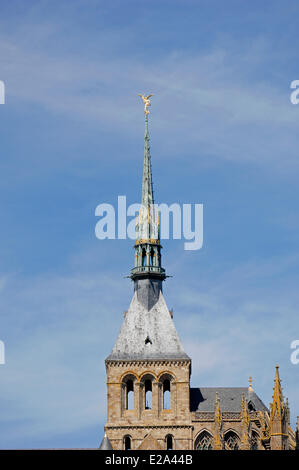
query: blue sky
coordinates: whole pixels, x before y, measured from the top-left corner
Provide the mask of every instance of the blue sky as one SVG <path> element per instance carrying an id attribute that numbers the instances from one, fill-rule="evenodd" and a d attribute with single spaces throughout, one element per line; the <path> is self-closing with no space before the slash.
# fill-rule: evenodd
<path id="1" fill-rule="evenodd" d="M 284 394 L 289 398 L 293 428 L 299 411 L 299 365 L 290 364 L 290 341 L 299 338 L 298 316 L 299 294 L 298 189 L 299 167 L 298 144 L 299 107 L 290 103 L 290 82 L 299 78 L 298 61 L 298 1 L 214 1 L 168 0 L 136 1 L 67 0 L 15 1 L 1 3 L 0 28 L 0 78 L 6 84 L 6 104 L 0 106 L 1 131 L 0 186 L 1 214 L 0 247 L 0 338 L 6 345 L 6 364 L 0 367 L 0 448 L 97 447 L 102 439 L 106 413 L 106 389 L 104 359 L 110 353 L 132 295 L 132 282 L 126 278 L 133 264 L 132 240 L 97 240 L 94 234 L 96 205 L 105 202 L 116 204 L 118 194 L 127 196 L 128 204 L 140 201 L 143 154 L 143 108 L 137 93 L 154 93 L 150 117 L 151 151 L 156 202 L 200 203 L 204 204 L 204 245 L 200 251 L 184 251 L 182 240 L 164 241 L 163 264 L 171 278 L 165 282 L 164 293 L 186 352 L 193 358 L 191 386 L 246 386 L 252 374 L 254 389 L 267 405 L 271 401 L 275 364 L 279 363 Z"/>

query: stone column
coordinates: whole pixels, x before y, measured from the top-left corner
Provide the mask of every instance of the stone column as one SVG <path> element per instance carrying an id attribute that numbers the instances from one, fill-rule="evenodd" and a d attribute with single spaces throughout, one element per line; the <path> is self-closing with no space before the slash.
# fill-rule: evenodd
<path id="1" fill-rule="evenodd" d="M 159 415 L 159 387 L 159 383 L 155 381 L 153 381 L 152 384 L 152 409 L 154 414 L 158 419 Z"/>
<path id="2" fill-rule="evenodd" d="M 140 421 L 141 417 L 142 410 L 144 406 L 144 402 L 143 398 L 144 392 L 144 384 L 139 382 L 136 382 L 136 389 L 137 407 L 137 416 Z"/>

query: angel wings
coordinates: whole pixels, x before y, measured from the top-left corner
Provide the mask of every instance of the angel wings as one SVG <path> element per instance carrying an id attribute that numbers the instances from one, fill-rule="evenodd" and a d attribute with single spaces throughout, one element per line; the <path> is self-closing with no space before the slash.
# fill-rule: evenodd
<path id="1" fill-rule="evenodd" d="M 144 105 L 144 112 L 145 114 L 149 114 L 148 107 L 151 106 L 149 97 L 153 96 L 153 94 L 148 94 L 150 95 L 145 96 L 141 94 L 138 95 L 142 98 L 142 99 L 144 103 L 145 107 Z"/>

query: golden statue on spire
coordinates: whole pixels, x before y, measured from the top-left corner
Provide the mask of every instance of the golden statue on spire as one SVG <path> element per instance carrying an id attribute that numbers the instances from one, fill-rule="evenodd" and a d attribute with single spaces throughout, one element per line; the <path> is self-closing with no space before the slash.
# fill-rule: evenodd
<path id="1" fill-rule="evenodd" d="M 249 380 L 247 381 L 249 381 L 249 385 L 248 390 L 252 392 L 253 391 L 252 382 L 252 378 L 253 377 L 249 376 Z"/>
<path id="2" fill-rule="evenodd" d="M 148 107 L 151 106 L 149 97 L 153 96 L 153 94 L 148 94 L 150 95 L 145 96 L 141 94 L 138 95 L 142 98 L 142 99 L 144 103 L 145 107 L 144 105 L 144 111 L 145 115 L 148 115 L 149 114 Z"/>

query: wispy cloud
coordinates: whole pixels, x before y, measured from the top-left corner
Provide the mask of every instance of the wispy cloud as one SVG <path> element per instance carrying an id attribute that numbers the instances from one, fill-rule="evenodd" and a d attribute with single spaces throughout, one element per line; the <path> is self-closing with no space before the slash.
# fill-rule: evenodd
<path id="1" fill-rule="evenodd" d="M 45 446 L 50 437 L 76 432 L 76 430 L 97 426 L 100 434 L 96 438 L 100 439 L 106 414 L 106 400 L 104 359 L 111 351 L 113 339 L 118 332 L 116 322 L 111 322 L 112 317 L 121 319 L 121 307 L 118 300 L 111 302 L 117 281 L 106 276 L 70 276 L 51 278 L 22 279 L 13 276 L 2 291 L 1 302 L 2 322 L 1 339 L 5 341 L 6 349 L 6 364 L 0 368 L 1 382 L 0 400 L 1 418 L 1 447 L 26 447 L 42 438 Z M 117 291 L 121 292 L 124 286 L 120 285 Z"/>
<path id="2" fill-rule="evenodd" d="M 55 435 L 66 435 L 91 426 L 98 426 L 100 433 L 106 417 L 104 358 L 109 354 L 122 322 L 122 312 L 126 307 L 125 300 L 128 295 L 128 284 L 123 280 L 117 282 L 115 276 L 89 274 L 75 275 L 70 271 L 68 275 L 57 277 L 41 277 L 24 280 L 18 277 L 11 277 L 2 292 L 1 310 L 7 316 L 6 327 L 2 334 L 6 338 L 7 364 L 0 369 L 1 379 L 0 402 L 2 426 L 10 429 L 0 446 L 25 446 L 43 439 L 44 447 Z M 254 377 L 255 389 L 267 405 L 271 398 L 275 362 L 280 363 L 283 382 L 286 386 L 284 392 L 290 399 L 292 412 L 296 414 L 299 404 L 296 394 L 295 366 L 290 363 L 290 341 L 296 337 L 298 294 L 293 282 L 278 290 L 280 274 L 291 259 L 281 259 L 281 272 L 277 268 L 277 261 L 241 266 L 237 269 L 212 276 L 204 281 L 204 287 L 200 287 L 189 277 L 183 281 L 178 278 L 166 286 L 166 296 L 175 307 L 174 320 L 186 351 L 192 358 L 192 386 L 246 386 L 249 374 Z M 117 284 L 118 296 L 113 295 Z"/>
<path id="3" fill-rule="evenodd" d="M 231 270 L 219 273 L 214 268 L 201 283 L 191 279 L 187 288 L 185 283 L 171 287 L 171 292 L 176 309 L 180 312 L 176 321 L 182 336 L 186 352 L 193 357 L 193 386 L 212 385 L 217 386 L 246 386 L 249 374 L 255 377 L 255 388 L 266 404 L 271 400 L 275 363 L 280 365 L 285 394 L 291 401 L 292 423 L 294 427 L 299 402 L 296 396 L 297 383 L 296 379 L 297 373 L 296 367 L 290 361 L 290 342 L 299 335 L 297 327 L 299 297 L 297 288 L 298 276 L 294 274 L 294 268 L 298 273 L 298 255 L 284 257 L 262 260 L 241 265 Z M 286 269 L 293 273 L 285 277 Z"/>
<path id="4" fill-rule="evenodd" d="M 0 51 L 3 75 L 7 85 L 7 99 L 16 102 L 38 103 L 49 112 L 65 115 L 69 119 L 88 120 L 91 126 L 98 126 L 101 131 L 115 129 L 133 133 L 141 110 L 136 103 L 137 93 L 146 90 L 155 92 L 152 125 L 156 134 L 155 138 L 161 154 L 170 153 L 178 158 L 184 153 L 184 158 L 194 154 L 199 144 L 201 154 L 228 160 L 266 165 L 281 170 L 286 168 L 299 169 L 296 149 L 298 145 L 298 111 L 289 101 L 289 82 L 293 77 L 286 77 L 285 89 L 254 76 L 254 72 L 271 52 L 270 47 L 265 40 L 260 48 L 260 38 L 250 44 L 245 44 L 242 51 L 224 46 L 198 52 L 172 51 L 156 58 L 152 56 L 142 59 L 129 55 L 121 56 L 110 51 L 106 34 L 111 38 L 111 33 L 101 31 L 98 41 L 107 45 L 105 52 L 96 55 L 92 52 L 78 54 L 49 50 L 46 41 L 41 41 L 41 45 L 32 47 L 32 42 L 26 41 L 24 45 L 23 36 L 0 38 Z M 122 39 L 115 34 L 114 43 Z M 38 32 L 34 30 L 34 38 L 38 39 Z M 28 25 L 26 34 L 32 34 Z"/>
<path id="5" fill-rule="evenodd" d="M 0 447 L 52 447 L 54 443 L 80 443 L 85 429 L 90 447 L 98 444 L 105 420 L 106 379 L 103 360 L 110 351 L 121 325 L 122 313 L 129 305 L 131 291 L 128 283 L 121 278 L 130 268 L 121 242 L 103 246 L 101 251 L 92 243 L 95 205 L 108 197 L 117 199 L 120 188 L 130 187 L 137 173 L 129 173 L 142 152 L 142 107 L 137 92 L 152 92 L 151 129 L 155 162 L 164 159 L 163 165 L 154 167 L 154 174 L 165 171 L 166 197 L 198 198 L 206 204 L 205 235 L 208 246 L 202 257 L 181 252 L 173 245 L 167 255 L 167 272 L 177 275 L 165 284 L 165 295 L 174 311 L 174 319 L 186 351 L 193 358 L 192 386 L 246 386 L 248 375 L 254 376 L 254 387 L 266 404 L 271 400 L 275 361 L 279 362 L 286 395 L 291 399 L 292 425 L 299 407 L 297 369 L 290 361 L 289 341 L 298 337 L 298 264 L 296 204 L 298 163 L 298 107 L 291 105 L 289 84 L 297 76 L 291 76 L 287 62 L 296 62 L 295 47 L 291 50 L 282 37 L 273 47 L 273 36 L 265 32 L 240 35 L 239 23 L 234 37 L 220 25 L 214 38 L 202 43 L 201 27 L 216 28 L 214 10 L 209 12 L 210 22 L 206 23 L 204 14 L 192 25 L 197 43 L 182 40 L 174 26 L 183 23 L 179 10 L 171 9 L 172 19 L 167 24 L 158 15 L 157 21 L 147 17 L 142 8 L 128 19 L 127 4 L 122 10 L 105 2 L 75 0 L 71 10 L 68 2 L 37 1 L 16 20 L 16 12 L 1 16 L 0 50 L 1 78 L 6 84 L 6 104 L 2 107 L 4 135 L 1 185 L 6 191 L 1 200 L 1 265 L 3 270 L 15 269 L 18 274 L 4 273 L 0 277 L 1 338 L 6 344 L 6 366 L 0 366 Z M 230 259 L 218 259 L 223 235 L 212 236 L 211 232 L 225 234 L 229 241 Z M 232 245 L 240 240 L 234 231 L 243 223 L 242 258 Z M 219 223 L 219 215 L 224 208 L 223 193 L 229 198 L 226 210 L 229 219 Z M 125 152 L 120 142 L 138 142 L 141 148 Z M 230 191 L 228 187 L 236 171 L 237 185 Z M 219 173 L 200 172 L 206 164 Z M 252 251 L 250 235 L 259 241 Z M 255 26 L 261 16 L 251 11 Z M 273 244 L 283 255 L 273 256 Z M 89 144 L 96 133 L 96 150 Z M 294 243 L 286 246 L 280 234 Z M 284 41 L 286 45 L 278 50 L 276 45 Z M 79 132 L 88 128 L 83 139 Z M 165 20 L 170 17 L 165 6 Z M 262 217 L 264 225 L 256 227 Z M 136 198 L 140 188 L 136 182 Z"/>

